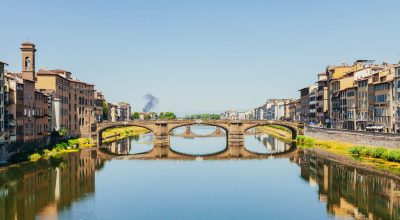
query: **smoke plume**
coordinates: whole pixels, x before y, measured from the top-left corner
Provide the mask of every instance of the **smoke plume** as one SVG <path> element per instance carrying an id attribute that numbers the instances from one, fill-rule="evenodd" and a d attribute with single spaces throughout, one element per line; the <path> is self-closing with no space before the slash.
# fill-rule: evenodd
<path id="1" fill-rule="evenodd" d="M 145 95 L 144 98 L 147 102 L 145 106 L 142 111 L 144 112 L 148 112 L 155 107 L 158 103 L 158 99 L 154 96 L 151 94 L 149 93 Z"/>

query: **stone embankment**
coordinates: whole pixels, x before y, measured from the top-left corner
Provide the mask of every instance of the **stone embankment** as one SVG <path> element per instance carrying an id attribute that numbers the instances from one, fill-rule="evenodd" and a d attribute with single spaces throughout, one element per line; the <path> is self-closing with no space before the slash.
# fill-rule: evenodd
<path id="1" fill-rule="evenodd" d="M 396 149 L 400 149 L 400 134 L 382 133 L 369 132 L 361 131 L 356 131 L 340 130 L 332 129 L 320 128 L 305 126 L 304 131 L 305 136 L 321 140 L 334 141 L 347 143 L 351 143 L 357 145 L 369 146 L 374 147 L 384 147 Z"/>

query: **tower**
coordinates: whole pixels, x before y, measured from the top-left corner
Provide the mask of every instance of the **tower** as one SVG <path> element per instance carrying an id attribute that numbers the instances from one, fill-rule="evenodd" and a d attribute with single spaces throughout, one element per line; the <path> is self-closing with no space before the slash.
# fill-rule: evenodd
<path id="1" fill-rule="evenodd" d="M 25 79 L 33 81 L 36 81 L 35 66 L 35 51 L 36 53 L 35 45 L 29 42 L 24 42 L 26 43 L 22 43 L 21 48 L 20 47 L 22 54 L 22 78 Z"/>

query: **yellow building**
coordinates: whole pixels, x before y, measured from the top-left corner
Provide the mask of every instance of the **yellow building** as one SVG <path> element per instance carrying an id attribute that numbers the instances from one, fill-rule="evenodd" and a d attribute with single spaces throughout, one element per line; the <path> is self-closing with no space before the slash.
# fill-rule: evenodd
<path id="1" fill-rule="evenodd" d="M 59 100 L 59 105 L 55 105 L 53 110 L 54 118 L 51 129 L 56 130 L 65 128 L 71 136 L 78 136 L 82 135 L 86 136 L 90 133 L 92 126 L 96 121 L 95 114 L 94 85 L 83 82 L 72 78 L 70 71 L 55 69 L 57 70 L 52 70 L 40 69 L 37 73 L 37 79 L 36 88 L 53 91 L 53 98 Z"/>

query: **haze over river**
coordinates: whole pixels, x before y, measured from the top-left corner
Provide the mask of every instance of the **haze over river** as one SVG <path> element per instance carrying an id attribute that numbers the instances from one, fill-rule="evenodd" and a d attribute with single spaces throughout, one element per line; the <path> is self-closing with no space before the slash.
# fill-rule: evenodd
<path id="1" fill-rule="evenodd" d="M 92 148 L 69 154 L 59 159 L 44 160 L 34 163 L 27 163 L 0 170 L 0 219 L 157 219 L 354 219 L 400 219 L 400 182 L 398 177 L 390 177 L 347 166 L 312 153 L 297 151 L 285 157 L 257 159 L 238 158 L 203 160 L 201 155 L 217 155 L 226 150 L 226 136 L 184 138 L 178 134 L 184 133 L 185 128 L 178 128 L 170 138 L 171 151 L 184 155 L 195 155 L 194 160 L 159 158 L 141 160 L 121 158 L 110 159 L 102 158 L 99 150 Z M 255 134 L 246 135 L 245 150 L 259 155 L 289 151 L 292 145 L 281 141 L 267 134 Z M 107 144 L 107 149 L 115 154 L 146 154 L 153 149 L 153 136 L 149 133 Z M 216 128 L 207 126 L 192 126 L 191 130 L 194 134 L 205 135 L 213 133 Z"/>

